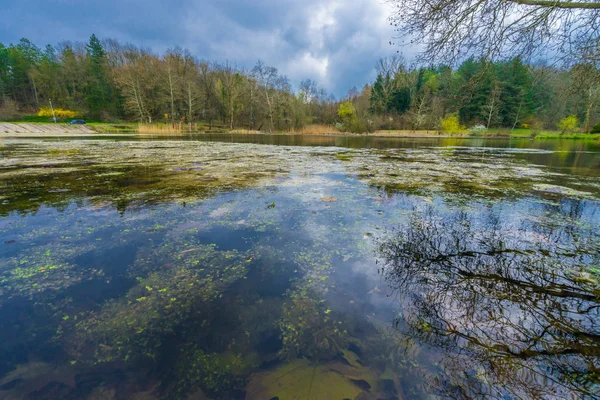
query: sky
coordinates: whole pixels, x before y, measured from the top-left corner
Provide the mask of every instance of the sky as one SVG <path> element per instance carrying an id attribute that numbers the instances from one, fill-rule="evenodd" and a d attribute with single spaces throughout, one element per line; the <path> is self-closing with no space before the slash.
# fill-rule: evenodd
<path id="1" fill-rule="evenodd" d="M 400 49 L 390 44 L 394 36 L 394 32 L 388 21 L 390 9 L 385 0 L 110 0 L 0 0 L 3 17 L 0 26 L 0 42 L 6 44 L 15 43 L 22 37 L 26 37 L 40 47 L 64 41 L 86 41 L 93 32 L 100 38 L 111 38 L 149 48 L 158 53 L 177 46 L 189 49 L 191 53 L 201 59 L 222 62 L 228 61 L 242 68 L 251 68 L 259 60 L 276 67 L 296 85 L 303 79 L 312 78 L 337 97 L 343 97 L 353 85 L 359 88 L 375 79 L 375 62 L 381 57 L 395 54 Z"/>

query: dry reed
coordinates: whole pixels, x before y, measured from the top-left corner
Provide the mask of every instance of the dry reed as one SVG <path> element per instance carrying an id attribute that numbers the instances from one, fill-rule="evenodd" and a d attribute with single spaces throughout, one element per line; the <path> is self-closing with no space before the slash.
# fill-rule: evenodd
<path id="1" fill-rule="evenodd" d="M 165 135 L 180 134 L 188 132 L 188 125 L 170 124 L 138 124 L 138 133 L 143 134 L 156 134 Z"/>
<path id="2" fill-rule="evenodd" d="M 292 129 L 289 133 L 309 135 L 342 134 L 333 126 L 328 125 L 312 124 L 313 125 L 308 125 L 300 129 Z"/>

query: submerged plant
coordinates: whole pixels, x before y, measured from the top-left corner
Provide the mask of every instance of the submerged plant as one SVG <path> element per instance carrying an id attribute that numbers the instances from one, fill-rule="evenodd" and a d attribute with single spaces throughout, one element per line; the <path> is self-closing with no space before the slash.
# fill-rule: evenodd
<path id="1" fill-rule="evenodd" d="M 81 317 L 76 326 L 77 335 L 74 339 L 74 357 L 81 357 L 92 347 L 94 354 L 94 359 L 99 362 L 109 362 L 117 360 L 135 362 L 145 359 L 156 360 L 160 353 L 161 346 L 166 336 L 174 334 L 183 324 L 200 320 L 212 301 L 216 300 L 223 291 L 233 283 L 245 276 L 248 263 L 245 257 L 229 252 L 222 254 L 209 246 L 204 255 L 221 256 L 217 258 L 222 264 L 209 263 L 210 258 L 199 259 L 196 251 L 180 254 L 179 259 L 174 259 L 171 268 L 153 272 L 146 278 L 140 278 L 138 284 L 128 292 L 125 298 L 107 303 L 99 312 L 92 312 Z"/>
<path id="2" fill-rule="evenodd" d="M 196 344 L 189 343 L 180 348 L 175 367 L 175 381 L 168 390 L 169 397 L 180 398 L 200 389 L 206 395 L 214 399 L 229 399 L 235 397 L 234 393 L 239 392 L 245 385 L 244 374 L 236 373 L 236 368 L 240 367 L 244 362 L 241 355 L 211 354 L 205 351 Z"/>
<path id="3" fill-rule="evenodd" d="M 279 322 L 283 344 L 280 357 L 290 360 L 300 356 L 306 356 L 316 361 L 333 358 L 347 343 L 347 333 L 342 326 L 342 322 L 334 320 L 331 310 L 325 308 L 322 302 L 318 300 L 312 295 L 303 295 L 297 291 L 291 293 L 288 301 L 284 304 L 282 317 Z"/>

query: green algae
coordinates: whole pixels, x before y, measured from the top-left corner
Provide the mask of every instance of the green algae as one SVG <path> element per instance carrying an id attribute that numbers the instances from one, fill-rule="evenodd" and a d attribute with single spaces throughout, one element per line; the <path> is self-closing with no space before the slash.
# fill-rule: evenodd
<path id="1" fill-rule="evenodd" d="M 567 197 L 584 198 L 592 198 L 596 197 L 591 193 L 577 190 L 576 189 L 562 186 L 547 184 L 536 184 L 531 188 L 535 191 L 543 192 L 549 194 L 557 195 Z"/>
<path id="2" fill-rule="evenodd" d="M 330 315 L 331 311 L 324 308 L 323 302 L 317 300 L 312 296 L 294 292 L 289 301 L 284 304 L 282 318 L 279 322 L 283 344 L 280 357 L 290 360 L 302 356 L 308 357 L 312 359 L 331 359 L 346 345 L 347 333 L 341 326 L 341 322 L 336 320 Z"/>
<path id="3" fill-rule="evenodd" d="M 70 286 L 78 284 L 83 281 L 97 278 L 102 276 L 102 271 L 94 268 L 82 270 L 78 270 L 72 261 L 76 255 L 89 250 L 91 246 L 82 246 L 76 249 L 64 244 L 39 247 L 25 255 L 21 255 L 9 258 L 0 258 L 0 304 L 14 297 L 27 297 L 50 291 L 62 291 Z"/>
<path id="4" fill-rule="evenodd" d="M 176 368 L 177 382 L 171 390 L 172 393 L 177 393 L 178 397 L 200 389 L 211 398 L 232 398 L 234 393 L 242 389 L 245 383 L 244 377 L 246 369 L 250 369 L 255 365 L 250 361 L 245 360 L 241 355 L 233 354 L 208 354 L 195 344 L 189 344 L 180 348 Z"/>
<path id="5" fill-rule="evenodd" d="M 67 334 L 65 338 L 72 346 L 72 357 L 77 360 L 93 348 L 94 360 L 98 362 L 111 362 L 117 360 L 135 362 L 141 359 L 156 360 L 164 336 L 173 333 L 176 328 L 186 320 L 193 320 L 195 315 L 201 316 L 212 301 L 218 299 L 223 290 L 245 275 L 248 264 L 245 257 L 229 253 L 221 256 L 227 260 L 225 264 L 214 265 L 204 260 L 195 251 L 184 254 L 180 253 L 173 261 L 171 268 L 150 273 L 152 266 L 146 267 L 145 263 L 149 259 L 142 258 L 141 263 L 145 265 L 133 270 L 137 273 L 144 272 L 150 274 L 145 278 L 138 278 L 139 284 L 129 290 L 123 299 L 107 303 L 100 311 L 78 315 L 75 321 L 65 321 L 62 332 L 70 332 L 69 325 L 75 324 L 76 336 L 72 337 Z M 216 251 L 210 247 L 203 249 L 213 263 Z M 161 251 L 166 251 L 172 254 L 172 249 L 163 247 Z M 152 261 L 160 259 L 160 255 Z"/>
<path id="6" fill-rule="evenodd" d="M 288 174 L 293 170 L 317 173 L 338 171 L 357 175 L 374 187 L 384 187 L 386 191 L 425 194 L 433 192 L 488 196 L 518 196 L 537 190 L 535 185 L 554 185 L 553 181 L 570 179 L 568 175 L 548 171 L 536 165 L 527 164 L 518 158 L 525 150 L 504 151 L 493 154 L 457 148 L 343 150 L 327 149 L 317 152 L 310 149 L 228 143 L 174 142 L 122 142 L 100 141 L 34 142 L 16 140 L 6 142 L 10 149 L 3 151 L 6 156 L 0 159 L 0 177 L 4 191 L 0 214 L 5 215 L 12 210 L 33 211 L 45 204 L 58 206 L 76 198 L 85 198 L 97 203 L 109 202 L 121 209 L 168 201 L 188 202 L 209 197 L 221 192 L 273 184 L 276 177 Z M 588 190 L 572 188 L 571 183 L 591 187 L 599 183 L 594 178 L 586 178 L 584 182 L 563 182 L 560 186 L 571 188 L 579 193 L 562 190 L 563 195 L 578 195 Z M 323 159 L 322 163 L 314 162 L 314 158 Z M 336 164 L 333 160 L 344 161 Z"/>

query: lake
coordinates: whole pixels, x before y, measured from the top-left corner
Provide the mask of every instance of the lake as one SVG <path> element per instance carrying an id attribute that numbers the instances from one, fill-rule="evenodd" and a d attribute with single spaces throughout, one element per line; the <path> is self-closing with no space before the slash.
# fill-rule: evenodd
<path id="1" fill-rule="evenodd" d="M 343 137 L 272 135 L 197 135 L 178 138 L 0 138 L 0 399 L 309 399 L 598 398 L 600 394 L 600 142 L 514 139 Z"/>

